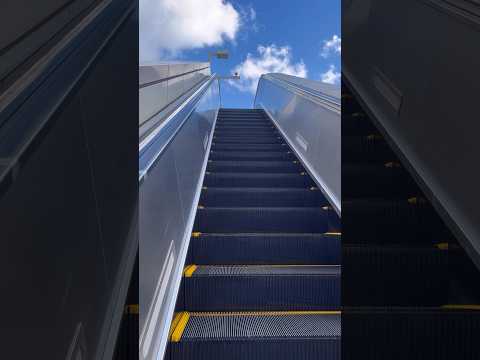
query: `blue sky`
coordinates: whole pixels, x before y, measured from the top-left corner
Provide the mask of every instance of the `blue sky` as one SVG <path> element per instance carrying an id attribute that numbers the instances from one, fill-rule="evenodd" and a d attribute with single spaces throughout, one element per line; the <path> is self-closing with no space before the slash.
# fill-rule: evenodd
<path id="1" fill-rule="evenodd" d="M 233 82 L 222 81 L 222 107 L 251 107 L 258 78 L 263 72 L 283 72 L 315 80 L 338 84 L 340 79 L 341 21 L 340 0 L 276 0 L 260 0 L 256 1 L 232 0 L 140 0 L 140 62 L 149 62 L 174 60 L 185 61 L 207 61 L 209 51 L 220 50 L 228 50 L 231 57 L 227 60 L 213 59 L 212 64 L 212 71 L 220 75 L 230 75 L 235 71 L 239 72 L 242 80 Z"/>

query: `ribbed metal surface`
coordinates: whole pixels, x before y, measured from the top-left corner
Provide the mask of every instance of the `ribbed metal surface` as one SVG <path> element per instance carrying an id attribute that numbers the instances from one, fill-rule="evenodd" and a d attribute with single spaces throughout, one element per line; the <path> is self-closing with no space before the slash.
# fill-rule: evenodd
<path id="1" fill-rule="evenodd" d="M 314 233 L 316 232 L 321 233 L 335 230 L 330 223 L 330 218 L 334 216 L 333 210 L 324 210 L 319 207 L 310 208 L 306 207 L 267 207 L 269 208 L 257 207 L 253 208 L 247 207 L 211 207 L 213 208 L 198 209 L 195 224 L 195 231 L 210 233 L 261 232 L 279 232 L 294 233 L 303 232 Z"/>
<path id="2" fill-rule="evenodd" d="M 343 359 L 354 360 L 359 359 L 358 354 L 362 354 L 362 358 L 375 360 L 394 359 L 411 359 L 418 360 L 425 359 L 448 360 L 454 359 L 471 360 L 479 360 L 480 350 L 480 343 L 477 338 L 480 331 L 480 311 L 435 309 L 422 307 L 386 308 L 367 308 L 347 308 L 342 313 L 342 321 L 344 325 L 342 332 L 342 341 L 347 345 L 342 355 Z"/>
<path id="3" fill-rule="evenodd" d="M 341 256 L 341 239 L 340 235 L 310 234 L 287 234 L 283 233 L 271 234 L 203 234 L 199 237 L 191 240 L 189 263 L 196 264 L 339 264 Z"/>
<path id="4" fill-rule="evenodd" d="M 237 340 L 257 338 L 294 338 L 339 337 L 341 334 L 341 322 L 340 315 L 307 314 L 287 315 L 270 314 L 256 315 L 243 315 L 239 314 L 233 315 L 224 315 L 220 314 L 212 315 L 192 314 L 183 334 L 182 340 L 201 339 L 214 339 L 219 340 L 232 339 Z"/>
<path id="5" fill-rule="evenodd" d="M 268 207 L 304 207 L 323 206 L 328 205 L 327 201 L 319 189 L 312 190 L 305 188 L 212 188 L 202 190 L 200 202 L 204 207 L 220 207 L 224 206 L 251 207 L 257 206 Z"/>
<path id="6" fill-rule="evenodd" d="M 288 161 L 232 161 L 210 160 L 207 166 L 207 171 L 216 172 L 254 172 L 277 173 L 299 173 L 305 170 L 303 168 L 298 162 Z"/>
<path id="7" fill-rule="evenodd" d="M 342 288 L 343 304 L 347 306 L 352 304 L 364 306 L 375 306 L 383 304 L 413 306 L 437 306 L 448 302 L 448 252 L 440 250 L 433 246 L 428 247 L 422 246 L 409 247 L 401 246 L 385 246 L 366 245 L 362 246 L 343 246 L 342 256 L 348 260 L 348 264 L 342 274 Z"/>
<path id="8" fill-rule="evenodd" d="M 354 243 L 399 244 L 431 244 L 449 240 L 450 235 L 439 217 L 428 204 L 410 204 L 406 198 L 400 200 L 360 198 L 345 200 L 342 205 L 349 215 L 342 219 L 345 229 L 349 229 L 345 234 L 345 241 L 350 244 Z"/>
<path id="9" fill-rule="evenodd" d="M 338 276 L 340 273 L 340 266 L 336 265 L 310 265 L 300 266 L 290 265 L 292 266 L 284 265 L 273 266 L 269 265 L 248 265 L 226 266 L 213 266 L 205 265 L 203 266 L 199 266 L 194 273 L 193 276 L 227 276 L 250 275 L 329 275 Z"/>
<path id="10" fill-rule="evenodd" d="M 291 153 L 280 152 L 276 151 L 253 151 L 249 152 L 237 151 L 217 151 L 213 150 L 210 154 L 210 160 L 230 160 L 234 159 L 239 160 L 249 160 L 272 161 L 281 161 L 294 160 L 295 156 Z"/>
<path id="11" fill-rule="evenodd" d="M 207 173 L 204 181 L 204 185 L 210 187 L 258 187 L 267 188 L 290 187 L 295 187 L 306 188 L 310 186 L 314 186 L 313 180 L 309 177 L 299 173 L 295 174 L 250 173 Z"/>

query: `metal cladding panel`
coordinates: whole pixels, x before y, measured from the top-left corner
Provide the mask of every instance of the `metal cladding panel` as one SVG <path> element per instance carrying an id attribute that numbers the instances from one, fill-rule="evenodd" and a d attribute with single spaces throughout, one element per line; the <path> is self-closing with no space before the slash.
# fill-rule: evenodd
<path id="1" fill-rule="evenodd" d="M 148 119 L 155 115 L 157 112 L 168 104 L 168 87 L 167 80 L 147 87 L 139 88 L 139 126 L 143 123 Z"/>
<path id="2" fill-rule="evenodd" d="M 216 81 L 212 81 L 189 116 L 186 110 L 178 113 L 162 130 L 169 130 L 168 136 L 164 136 L 161 130 L 157 137 L 166 147 L 154 147 L 159 154 L 148 152 L 142 153 L 157 159 L 143 177 L 140 184 L 140 228 L 139 232 L 140 242 L 140 308 L 145 310 L 140 311 L 140 359 L 148 359 L 161 357 L 165 348 L 170 323 L 180 282 L 197 203 L 197 196 L 201 188 L 202 172 L 207 154 L 209 139 L 219 105 L 218 87 Z M 171 124 L 178 132 L 170 131 Z M 145 163 L 140 161 L 141 168 Z M 163 189 L 170 189 L 166 193 Z M 173 139 L 168 138 L 173 135 Z"/>
<path id="3" fill-rule="evenodd" d="M 474 260 L 480 267 L 480 213 L 477 209 L 480 198 L 480 173 L 478 165 L 480 123 L 472 119 L 478 112 L 478 95 L 480 91 L 480 78 L 478 68 L 480 49 L 477 45 L 480 33 L 480 10 L 479 5 L 464 1 L 422 0 L 411 0 L 395 3 L 390 2 L 353 0 L 343 5 L 342 36 L 345 47 L 342 53 L 343 75 L 368 110 L 371 117 L 383 131 L 404 163 L 414 176 L 434 205 Z"/>
<path id="4" fill-rule="evenodd" d="M 170 76 L 169 73 L 169 64 L 160 64 L 158 65 L 144 65 L 139 67 L 139 86 L 146 85 L 149 83 L 161 80 L 166 78 Z"/>
<path id="5" fill-rule="evenodd" d="M 183 164 L 177 168 L 177 175 L 180 188 L 180 195 L 182 203 L 185 204 L 183 210 L 185 218 L 189 217 L 191 207 L 187 205 L 191 203 L 197 189 L 197 183 L 202 169 L 204 157 L 207 156 L 206 152 L 211 129 L 212 129 L 214 117 L 214 110 L 210 109 L 203 113 L 201 111 L 193 113 L 190 120 L 184 126 L 175 139 L 174 155 L 177 163 Z"/>
<path id="6" fill-rule="evenodd" d="M 303 79 L 281 74 L 268 74 L 260 79 L 254 106 L 258 108 L 263 108 L 272 119 L 275 124 L 282 132 L 305 166 L 339 214 L 341 210 L 341 149 L 340 94 L 337 87 L 324 84 L 319 84 L 313 89 L 311 82 Z M 325 105 L 315 99 L 319 97 L 327 99 Z"/>
<path id="7" fill-rule="evenodd" d="M 167 103 L 171 102 L 183 94 L 184 89 L 183 84 L 184 80 L 183 76 L 179 76 L 179 77 L 172 78 L 167 81 L 168 86 L 167 99 Z"/>
<path id="8" fill-rule="evenodd" d="M 160 117 L 164 117 L 180 104 L 175 104 L 171 110 L 162 113 L 172 102 L 186 94 L 203 80 L 210 74 L 210 70 L 204 68 L 209 67 L 209 63 L 164 63 L 166 64 L 146 65 L 139 66 L 139 126 L 151 120 L 158 113 Z M 153 123 L 159 123 L 156 119 Z"/>
<path id="9" fill-rule="evenodd" d="M 21 91 L 9 102 L 2 98 L 0 117 L 6 121 L 0 128 L 0 157 L 7 173 L 1 173 L 0 212 L 0 227 L 5 250 L 1 261 L 3 282 L 10 295 L 3 298 L 2 306 L 11 310 L 4 314 L 3 325 L 10 330 L 4 341 L 2 353 L 5 358 L 37 358 L 60 359 L 81 357 L 103 359 L 111 356 L 124 306 L 129 278 L 138 245 L 135 233 L 137 192 L 136 161 L 130 157 L 137 150 L 137 138 L 133 137 L 137 124 L 130 119 L 136 116 L 136 89 L 132 92 L 137 80 L 132 71 L 138 66 L 133 50 L 138 34 L 138 25 L 132 3 L 118 1 L 98 12 L 85 23 L 78 35 L 68 39 L 35 76 L 24 83 Z M 114 128 L 116 137 L 107 143 L 104 139 L 112 134 Z M 120 63 L 111 61 L 129 53 Z M 128 74 L 119 79 L 118 73 Z"/>
<path id="10" fill-rule="evenodd" d="M 165 318 L 166 312 L 161 310 L 169 288 L 172 284 L 173 275 L 179 260 L 179 255 L 185 224 L 175 168 L 175 161 L 173 152 L 166 151 L 162 156 L 151 171 L 148 178 L 141 185 L 139 191 L 139 202 L 140 206 L 139 219 L 140 258 L 139 295 L 139 305 L 142 310 L 139 315 L 140 330 L 145 329 L 143 346 L 147 349 L 146 354 L 153 354 L 158 346 L 158 340 L 160 336 L 161 326 L 156 325 L 170 320 Z M 168 186 L 169 192 L 164 192 L 165 186 Z"/>
<path id="11" fill-rule="evenodd" d="M 108 282 L 103 254 L 104 244 L 98 231 L 95 207 L 94 191 L 90 177 L 90 169 L 81 122 L 81 106 L 77 99 L 66 106 L 40 145 L 24 164 L 17 178 L 2 196 L 0 203 L 0 224 L 4 249 L 1 258 L 2 283 L 5 294 L 1 305 L 9 309 L 3 316 L 2 328 L 9 331 L 2 350 L 7 358 L 33 358 L 39 355 L 49 358 L 64 358 L 77 331 L 89 354 L 94 352 L 100 334 L 98 327 L 107 310 Z M 25 339 L 29 339 L 29 346 L 25 346 Z"/>
<path id="12" fill-rule="evenodd" d="M 2 58 L 0 65 L 0 80 L 14 72 L 23 73 L 27 71 L 31 65 L 32 58 L 38 58 L 54 45 L 62 41 L 64 35 L 83 19 L 99 1 L 95 0 L 77 0 L 73 1 L 61 0 L 44 0 L 40 2 L 34 2 L 27 0 L 18 0 L 14 1 L 1 1 L 0 21 L 2 28 L 0 35 L 0 51 Z"/>

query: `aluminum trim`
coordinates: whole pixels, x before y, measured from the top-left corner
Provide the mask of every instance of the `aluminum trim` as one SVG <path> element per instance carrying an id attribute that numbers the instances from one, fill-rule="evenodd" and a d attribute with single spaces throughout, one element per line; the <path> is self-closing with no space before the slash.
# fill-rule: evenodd
<path id="1" fill-rule="evenodd" d="M 188 113 L 173 133 L 155 154 L 148 160 L 147 165 L 140 169 L 139 170 L 139 181 L 141 181 L 148 171 L 159 157 L 165 150 L 175 137 L 187 119 L 196 108 L 197 105 L 202 96 L 215 78 L 215 74 L 212 74 L 199 89 L 198 89 L 173 112 L 169 115 L 167 119 L 163 122 L 142 141 L 139 146 L 139 156 L 141 159 L 146 149 L 151 144 L 152 144 L 158 136 L 163 128 L 170 123 L 175 116 L 188 105 L 192 105 L 192 109 Z"/>
<path id="2" fill-rule="evenodd" d="M 171 80 L 180 77 L 197 72 L 208 69 L 210 68 L 208 66 L 203 68 L 197 69 L 180 74 L 164 78 L 150 82 L 141 84 L 139 84 L 139 89 L 147 87 L 153 85 L 161 83 L 165 81 Z"/>
<path id="3" fill-rule="evenodd" d="M 306 88 L 283 79 L 276 78 L 271 74 L 267 74 L 262 76 L 262 78 L 282 87 L 300 96 L 336 113 L 341 114 L 341 102 L 333 97 L 322 94 L 312 89 L 306 89 Z M 255 99 L 256 102 L 256 96 Z"/>

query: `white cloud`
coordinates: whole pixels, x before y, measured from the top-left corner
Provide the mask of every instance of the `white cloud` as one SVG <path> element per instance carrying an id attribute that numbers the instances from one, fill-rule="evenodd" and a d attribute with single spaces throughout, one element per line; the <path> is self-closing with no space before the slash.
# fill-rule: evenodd
<path id="1" fill-rule="evenodd" d="M 340 54 L 341 52 L 341 38 L 334 34 L 330 40 L 324 40 L 322 50 L 320 54 L 322 57 L 326 58 L 331 54 Z"/>
<path id="2" fill-rule="evenodd" d="M 332 84 L 339 84 L 340 82 L 341 76 L 340 72 L 336 71 L 336 67 L 334 65 L 330 65 L 328 70 L 324 73 L 321 74 L 321 81 L 325 83 Z"/>
<path id="3" fill-rule="evenodd" d="M 220 45 L 225 41 L 234 41 L 240 25 L 240 17 L 237 11 L 227 0 L 140 0 L 140 62 L 157 61 L 167 54 L 175 54 L 182 50 L 188 49 L 199 48 L 206 46 Z"/>
<path id="4" fill-rule="evenodd" d="M 275 72 L 302 77 L 307 77 L 307 69 L 302 60 L 297 63 L 292 63 L 291 54 L 291 48 L 287 46 L 279 47 L 273 44 L 269 46 L 264 46 L 260 45 L 257 47 L 258 57 L 254 57 L 249 52 L 245 61 L 236 66 L 233 71 L 239 74 L 241 79 L 228 82 L 242 91 L 249 91 L 255 94 L 259 78 L 262 74 Z"/>

